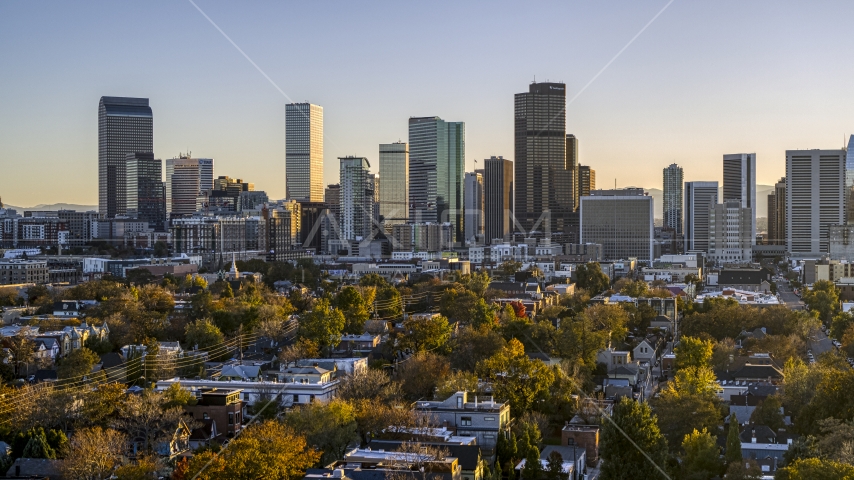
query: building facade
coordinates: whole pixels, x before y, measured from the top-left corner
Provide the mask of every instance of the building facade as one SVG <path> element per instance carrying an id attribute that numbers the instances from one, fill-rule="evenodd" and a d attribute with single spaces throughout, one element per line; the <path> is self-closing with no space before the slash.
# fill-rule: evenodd
<path id="1" fill-rule="evenodd" d="M 736 264 L 747 263 L 752 260 L 751 236 L 753 227 L 752 222 L 753 214 L 751 209 L 743 207 L 741 202 L 737 200 L 726 200 L 721 204 L 717 204 L 710 210 L 709 221 L 709 248 L 707 257 L 719 264 Z"/>
<path id="2" fill-rule="evenodd" d="M 501 242 L 508 241 L 513 229 L 513 218 L 512 213 L 514 209 L 513 202 L 514 195 L 513 168 L 513 162 L 502 157 L 492 157 L 484 161 L 484 189 L 485 193 L 484 218 L 485 225 L 484 229 L 485 243 L 490 244 L 496 239 L 500 239 Z"/>
<path id="3" fill-rule="evenodd" d="M 581 224 L 580 243 L 594 243 L 602 245 L 605 260 L 616 260 L 634 258 L 645 261 L 653 261 L 654 210 L 653 197 L 646 195 L 642 189 L 627 188 L 616 190 L 593 190 L 590 196 L 581 197 Z"/>
<path id="4" fill-rule="evenodd" d="M 663 169 L 663 225 L 668 228 L 675 230 L 678 236 L 683 235 L 683 169 L 675 163 Z"/>
<path id="5" fill-rule="evenodd" d="M 845 180 L 846 224 L 854 225 L 854 135 L 850 135 L 846 151 L 845 172 Z"/>
<path id="6" fill-rule="evenodd" d="M 727 154 L 723 156 L 723 196 L 722 201 L 736 200 L 740 202 L 742 207 L 751 209 L 754 214 L 754 218 L 752 222 L 752 243 L 755 244 L 756 230 L 755 220 L 756 204 L 756 153 L 741 153 L 739 154 Z"/>
<path id="7" fill-rule="evenodd" d="M 166 180 L 165 184 L 166 208 L 168 216 L 172 218 L 193 215 L 197 210 L 197 200 L 202 192 L 212 191 L 214 186 L 213 173 L 213 159 L 204 159 L 192 158 L 188 155 L 182 155 L 176 158 L 166 160 Z"/>
<path id="8" fill-rule="evenodd" d="M 768 221 L 769 223 L 769 233 L 773 222 L 774 236 L 772 237 L 774 241 L 773 245 L 787 245 L 786 218 L 786 178 L 782 177 L 775 185 L 773 197 L 775 202 L 773 218 L 771 215 L 770 204 L 769 207 Z"/>
<path id="9" fill-rule="evenodd" d="M 126 154 L 126 184 L 127 188 L 126 199 L 127 204 L 126 214 L 132 218 L 146 221 L 150 227 L 157 231 L 164 231 L 166 219 L 166 210 L 165 187 L 162 178 L 162 160 L 154 158 L 153 153 L 136 153 Z"/>
<path id="10" fill-rule="evenodd" d="M 315 202 L 323 201 L 323 107 L 308 103 L 293 103 L 286 105 L 286 185 L 288 198 L 299 200 L 307 200 Z"/>
<path id="11" fill-rule="evenodd" d="M 113 97 L 100 97 L 98 117 L 98 157 L 99 179 L 99 213 L 103 216 L 109 218 L 126 213 L 126 168 L 125 161 L 127 153 L 140 152 L 153 152 L 153 115 L 147 98 Z"/>
<path id="12" fill-rule="evenodd" d="M 343 240 L 360 240 L 370 236 L 373 223 L 375 184 L 369 172 L 370 164 L 365 157 L 339 157 L 340 167 L 340 226 Z"/>
<path id="13" fill-rule="evenodd" d="M 571 189 L 573 197 L 573 210 L 578 210 L 579 206 L 579 192 L 578 188 L 579 176 L 579 165 L 578 140 L 576 136 L 572 134 L 566 134 L 566 165 L 571 175 Z"/>
<path id="14" fill-rule="evenodd" d="M 379 177 L 382 181 L 382 187 L 379 191 L 379 214 L 384 225 L 390 230 L 390 226 L 394 224 L 405 223 L 409 217 L 409 151 L 407 143 L 398 142 L 389 144 L 379 144 Z"/>
<path id="15" fill-rule="evenodd" d="M 462 241 L 464 237 L 464 216 L 462 212 L 464 196 L 465 150 L 465 122 L 447 122 L 438 117 L 410 117 L 409 122 L 409 142 L 410 160 L 409 187 L 410 219 L 417 223 L 430 222 L 451 223 L 454 227 L 454 241 Z"/>
<path id="16" fill-rule="evenodd" d="M 484 226 L 484 180 L 483 170 L 476 170 L 478 171 L 465 173 L 465 184 L 464 191 L 465 199 L 464 203 L 465 215 L 464 222 L 465 236 L 464 240 L 466 244 L 475 244 L 483 242 Z"/>
<path id="17" fill-rule="evenodd" d="M 718 203 L 718 182 L 696 182 L 685 182 L 685 194 L 684 198 L 685 204 L 685 252 L 698 251 L 708 252 L 709 224 L 709 217 L 711 209 Z"/>
<path id="18" fill-rule="evenodd" d="M 515 217 L 526 233 L 536 231 L 545 232 L 546 236 L 556 232 L 566 233 L 570 225 L 567 219 L 574 210 L 574 166 L 571 170 L 568 164 L 566 128 L 566 86 L 561 83 L 531 83 L 528 92 L 515 95 L 514 119 L 515 123 Z"/>
<path id="19" fill-rule="evenodd" d="M 596 189 L 596 181 L 595 170 L 587 166 L 580 165 L 578 168 L 578 197 L 589 196 L 591 191 Z"/>
<path id="20" fill-rule="evenodd" d="M 828 232 L 830 225 L 843 224 L 845 220 L 845 162 L 847 155 L 846 150 L 786 150 L 786 225 L 787 249 L 790 254 L 798 256 L 817 256 L 828 252 Z"/>

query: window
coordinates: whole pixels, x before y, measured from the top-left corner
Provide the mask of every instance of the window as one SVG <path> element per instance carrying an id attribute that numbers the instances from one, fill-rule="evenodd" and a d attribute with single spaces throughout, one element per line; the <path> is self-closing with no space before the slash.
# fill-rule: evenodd
<path id="1" fill-rule="evenodd" d="M 472 424 L 472 417 L 460 417 L 460 425 L 463 426 L 471 426 Z"/>
<path id="2" fill-rule="evenodd" d="M 228 415 L 228 425 L 234 425 L 234 414 L 233 412 L 229 412 Z"/>
<path id="3" fill-rule="evenodd" d="M 495 438 L 496 437 L 492 434 L 484 434 L 483 437 L 486 440 L 491 440 Z"/>
<path id="4" fill-rule="evenodd" d="M 484 420 L 487 421 L 495 421 L 495 417 L 485 417 Z"/>
<path id="5" fill-rule="evenodd" d="M 203 419 L 209 419 L 210 417 L 208 413 L 206 412 L 204 413 L 203 414 Z"/>

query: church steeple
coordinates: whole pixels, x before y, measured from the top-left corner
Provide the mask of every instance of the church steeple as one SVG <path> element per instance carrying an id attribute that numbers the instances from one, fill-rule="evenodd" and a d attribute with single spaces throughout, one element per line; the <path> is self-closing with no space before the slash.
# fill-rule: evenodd
<path id="1" fill-rule="evenodd" d="M 235 255 L 233 252 L 232 256 L 233 256 L 231 268 L 229 272 L 229 277 L 232 279 L 238 279 L 240 278 L 240 274 L 237 268 Z"/>

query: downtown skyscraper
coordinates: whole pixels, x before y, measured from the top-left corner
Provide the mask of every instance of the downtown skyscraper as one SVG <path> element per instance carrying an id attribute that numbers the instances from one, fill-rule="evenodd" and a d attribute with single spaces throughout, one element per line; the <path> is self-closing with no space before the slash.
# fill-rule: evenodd
<path id="1" fill-rule="evenodd" d="M 845 223 L 845 165 L 847 153 L 845 150 L 786 150 L 786 183 L 785 187 L 786 203 L 785 222 L 787 250 L 792 256 L 818 256 L 829 253 L 829 230 L 831 225 L 840 225 Z"/>
<path id="2" fill-rule="evenodd" d="M 307 200 L 313 202 L 322 202 L 324 196 L 323 173 L 323 107 L 307 103 L 293 103 L 286 105 L 286 183 L 287 197 L 296 200 Z"/>
<path id="3" fill-rule="evenodd" d="M 485 243 L 489 244 L 496 239 L 503 241 L 510 240 L 509 236 L 512 232 L 513 190 L 513 162 L 508 159 L 494 156 L 484 161 L 484 219 Z"/>
<path id="4" fill-rule="evenodd" d="M 410 158 L 409 187 L 410 219 L 417 223 L 428 222 L 451 223 L 454 242 L 462 242 L 465 237 L 463 212 L 465 163 L 465 122 L 447 122 L 438 117 L 410 117 L 409 122 L 409 146 Z"/>
<path id="5" fill-rule="evenodd" d="M 563 83 L 531 83 L 528 93 L 515 94 L 515 216 L 526 233 L 536 230 L 548 234 L 561 232 L 567 233 L 570 226 L 570 217 L 575 209 L 575 166 L 568 163 L 575 161 L 575 151 L 567 152 L 567 144 L 575 140 L 566 137 L 566 89 Z"/>
<path id="6" fill-rule="evenodd" d="M 409 216 L 409 153 L 408 144 L 401 142 L 379 145 L 379 177 L 382 183 L 382 187 L 379 191 L 379 214 L 389 232 L 391 225 L 405 223 Z"/>
<path id="7" fill-rule="evenodd" d="M 214 159 L 207 159 L 191 158 L 189 154 L 166 160 L 166 173 L 165 186 L 166 210 L 169 218 L 174 218 L 193 215 L 197 210 L 197 201 L 201 193 L 210 191 L 214 189 L 213 170 Z"/>
<path id="8" fill-rule="evenodd" d="M 673 229 L 680 238 L 683 232 L 683 168 L 674 163 L 663 169 L 663 213 L 664 217 L 663 221 L 664 227 Z"/>
<path id="9" fill-rule="evenodd" d="M 98 116 L 98 160 L 99 182 L 99 213 L 106 218 L 112 218 L 118 215 L 124 215 L 127 209 L 126 156 L 130 153 L 153 153 L 153 115 L 147 98 L 115 97 L 100 97 Z"/>
<path id="10" fill-rule="evenodd" d="M 755 244 L 756 230 L 756 157 L 755 153 L 742 153 L 740 154 L 727 154 L 723 156 L 723 202 L 734 200 L 739 201 L 742 207 L 751 209 L 753 218 L 751 225 L 752 244 Z"/>
<path id="11" fill-rule="evenodd" d="M 684 197 L 685 207 L 685 216 L 684 220 L 685 230 L 685 252 L 697 251 L 708 252 L 710 228 L 709 222 L 712 208 L 718 203 L 718 181 L 694 181 L 685 183 L 685 193 Z"/>
<path id="12" fill-rule="evenodd" d="M 340 203 L 339 207 L 340 213 L 339 223 L 343 240 L 361 240 L 370 236 L 373 225 L 376 187 L 375 176 L 369 173 L 370 165 L 367 159 L 363 157 L 348 156 L 339 158 L 340 164 Z"/>
<path id="13" fill-rule="evenodd" d="M 126 214 L 133 218 L 147 221 L 155 231 L 166 231 L 166 213 L 165 186 L 162 179 L 162 160 L 154 158 L 153 153 L 128 153 L 126 157 Z"/>

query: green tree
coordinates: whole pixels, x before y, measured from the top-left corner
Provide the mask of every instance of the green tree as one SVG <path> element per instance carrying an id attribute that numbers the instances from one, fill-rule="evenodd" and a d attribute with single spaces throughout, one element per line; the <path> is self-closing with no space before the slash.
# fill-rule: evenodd
<path id="1" fill-rule="evenodd" d="M 440 379 L 436 391 L 435 395 L 437 399 L 445 399 L 449 397 L 453 394 L 459 391 L 476 392 L 478 389 L 478 376 L 471 372 L 461 371 L 457 371 L 444 378 Z"/>
<path id="2" fill-rule="evenodd" d="M 175 407 L 182 407 L 186 405 L 196 405 L 198 401 L 193 393 L 186 389 L 182 388 L 179 382 L 174 382 L 167 389 L 163 391 L 163 400 L 164 398 L 163 408 L 167 409 Z"/>
<path id="3" fill-rule="evenodd" d="M 682 336 L 679 343 L 675 349 L 675 370 L 689 369 L 692 372 L 702 368 L 710 366 L 713 350 L 713 345 L 710 341 L 688 336 Z"/>
<path id="4" fill-rule="evenodd" d="M 364 327 L 365 323 L 370 317 L 369 306 L 361 292 L 356 287 L 350 286 L 345 286 L 335 297 L 335 306 L 344 314 L 345 322 L 344 333 L 355 334 L 359 334 L 364 333 Z"/>
<path id="5" fill-rule="evenodd" d="M 224 343 L 224 336 L 221 330 L 209 319 L 200 319 L 186 325 L 185 330 L 185 334 L 186 344 L 192 349 L 197 349 L 204 350 L 210 347 Z"/>
<path id="6" fill-rule="evenodd" d="M 321 350 L 337 346 L 340 342 L 342 333 L 346 323 L 343 313 L 339 310 L 331 307 L 329 300 L 322 298 L 315 302 L 311 309 L 300 317 L 298 335 L 299 337 L 308 339 L 316 343 Z"/>
<path id="7" fill-rule="evenodd" d="M 607 290 L 610 285 L 610 280 L 608 276 L 602 272 L 599 263 L 595 262 L 588 262 L 587 264 L 581 265 L 576 269 L 576 283 L 577 287 L 592 293 L 590 295 L 595 295 Z"/>
<path id="8" fill-rule="evenodd" d="M 729 423 L 726 443 L 725 458 L 727 464 L 741 463 L 743 458 L 741 448 L 739 425 L 736 415 L 734 413 L 729 416 Z"/>
<path id="9" fill-rule="evenodd" d="M 403 302 L 400 292 L 394 287 L 390 285 L 377 288 L 376 297 L 376 313 L 380 318 L 389 319 L 399 318 L 403 313 Z"/>
<path id="10" fill-rule="evenodd" d="M 522 478 L 525 480 L 543 480 L 544 476 L 544 471 L 540 462 L 540 454 L 539 450 L 535 445 L 531 445 L 527 450 L 527 454 L 525 456 L 525 464 L 522 470 Z"/>
<path id="11" fill-rule="evenodd" d="M 326 465 L 343 458 L 349 444 L 358 439 L 354 407 L 342 400 L 335 399 L 325 404 L 317 402 L 299 407 L 285 416 L 285 424 L 305 436 L 308 444 L 324 454 L 320 457 L 319 465 Z"/>
<path id="12" fill-rule="evenodd" d="M 451 337 L 452 329 L 448 322 L 447 318 L 441 315 L 435 315 L 430 317 L 412 316 L 406 319 L 403 323 L 403 334 L 397 337 L 397 342 L 396 346 L 397 350 L 408 350 L 414 352 L 438 350 L 443 347 Z"/>
<path id="13" fill-rule="evenodd" d="M 636 298 L 645 296 L 649 290 L 648 284 L 642 280 L 636 280 L 629 282 L 623 286 L 620 293 L 632 297 Z"/>
<path id="14" fill-rule="evenodd" d="M 712 393 L 699 393 L 681 390 L 671 383 L 662 390 L 658 399 L 653 402 L 661 431 L 667 439 L 672 448 L 677 449 L 685 435 L 689 434 L 696 428 L 715 430 L 721 424 L 722 414 L 719 401 Z"/>
<path id="15" fill-rule="evenodd" d="M 450 375 L 450 366 L 448 361 L 445 357 L 429 352 L 419 352 L 398 364 L 396 368 L 394 378 L 402 384 L 402 391 L 410 400 L 415 400 L 432 397 L 440 381 Z"/>
<path id="16" fill-rule="evenodd" d="M 470 327 L 462 327 L 457 335 L 453 338 L 450 359 L 452 368 L 468 371 L 474 371 L 479 361 L 488 358 L 502 350 L 507 343 L 500 334 L 494 330 L 486 328 L 477 328 L 469 326 Z"/>
<path id="17" fill-rule="evenodd" d="M 540 360 L 532 360 L 525 353 L 523 344 L 513 338 L 503 350 L 489 358 L 478 363 L 476 371 L 481 378 L 491 383 L 495 397 L 507 399 L 511 406 L 511 411 L 515 417 L 531 409 L 538 400 L 545 400 L 550 386 L 554 381 L 555 375 L 553 371 Z"/>
<path id="18" fill-rule="evenodd" d="M 782 408 L 782 401 L 778 395 L 772 395 L 759 403 L 751 415 L 750 419 L 750 423 L 758 425 L 765 425 L 775 431 L 785 427 L 784 416 L 781 412 Z"/>
<path id="19" fill-rule="evenodd" d="M 560 453 L 556 451 L 552 451 L 547 459 L 547 464 L 545 474 L 545 478 L 548 480 L 567 480 L 568 476 L 563 469 L 563 459 Z"/>
<path id="20" fill-rule="evenodd" d="M 716 443 L 716 437 L 712 435 L 705 429 L 698 431 L 694 428 L 693 432 L 685 436 L 682 442 L 682 449 L 684 452 L 682 467 L 683 475 L 681 478 L 688 480 L 708 480 L 720 474 L 723 470 L 723 466 L 720 460 L 719 449 Z"/>
<path id="21" fill-rule="evenodd" d="M 60 361 L 57 367 L 57 377 L 61 380 L 78 380 L 84 376 L 90 374 L 94 365 L 101 360 L 96 353 L 84 347 L 73 351 L 65 358 Z"/>
<path id="22" fill-rule="evenodd" d="M 839 309 L 839 290 L 833 282 L 824 280 L 819 280 L 814 283 L 812 288 L 807 290 L 801 297 L 811 311 L 817 314 L 820 320 L 827 323 L 831 321 L 833 314 Z"/>
<path id="23" fill-rule="evenodd" d="M 797 480 L 832 479 L 847 480 L 854 479 L 854 465 L 848 463 L 844 463 L 816 458 L 796 460 L 794 463 L 780 470 L 775 478 L 781 480 Z"/>
<path id="24" fill-rule="evenodd" d="M 31 437 L 24 448 L 22 456 L 25 458 L 52 459 L 56 459 L 56 452 L 49 446 L 43 430 L 42 429 L 39 433 Z"/>
<path id="25" fill-rule="evenodd" d="M 600 449 L 602 459 L 601 480 L 617 480 L 641 478 L 648 479 L 667 478 L 664 468 L 667 457 L 667 442 L 657 427 L 656 419 L 648 405 L 623 397 L 615 406 L 611 422 L 605 422 L 602 429 Z"/>

